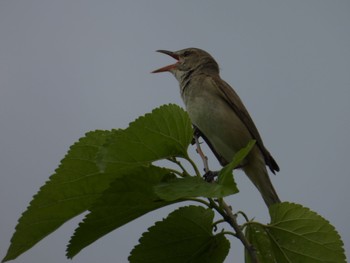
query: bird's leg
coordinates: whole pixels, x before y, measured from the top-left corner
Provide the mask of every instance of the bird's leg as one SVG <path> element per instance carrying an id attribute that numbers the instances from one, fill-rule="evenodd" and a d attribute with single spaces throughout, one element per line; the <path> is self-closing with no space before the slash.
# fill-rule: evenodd
<path id="1" fill-rule="evenodd" d="M 195 126 L 193 124 L 194 132 L 193 137 L 191 143 L 192 145 L 196 144 L 196 138 L 198 141 L 199 137 L 201 137 L 201 133 L 199 129 Z"/>
<path id="2" fill-rule="evenodd" d="M 201 137 L 201 133 L 199 130 L 195 125 L 194 128 L 194 134 L 193 143 L 191 144 L 196 144 L 196 150 L 197 152 L 200 156 L 202 160 L 203 161 L 205 174 L 203 176 L 204 180 L 208 182 L 213 182 L 216 176 L 218 176 L 218 172 L 216 171 L 210 171 L 208 163 L 208 159 L 207 157 L 203 152 L 200 146 L 199 139 L 200 135 Z"/>

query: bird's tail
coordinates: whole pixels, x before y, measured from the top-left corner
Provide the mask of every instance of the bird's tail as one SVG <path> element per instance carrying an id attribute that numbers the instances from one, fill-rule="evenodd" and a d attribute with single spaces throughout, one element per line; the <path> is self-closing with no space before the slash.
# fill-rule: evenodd
<path id="1" fill-rule="evenodd" d="M 265 162 L 258 148 L 254 147 L 251 152 L 248 156 L 247 164 L 243 168 L 244 171 L 249 178 L 257 188 L 261 194 L 265 202 L 268 207 L 276 203 L 280 203 L 281 202 L 272 184 L 267 171 L 266 167 Z"/>

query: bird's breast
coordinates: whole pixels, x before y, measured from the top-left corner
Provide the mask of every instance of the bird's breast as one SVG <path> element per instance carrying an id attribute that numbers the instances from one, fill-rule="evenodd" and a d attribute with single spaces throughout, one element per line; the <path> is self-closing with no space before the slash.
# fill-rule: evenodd
<path id="1" fill-rule="evenodd" d="M 198 80 L 192 80 L 190 84 L 186 88 L 182 94 L 182 96 L 185 106 L 193 124 L 205 135 L 217 152 L 229 162 L 237 151 L 246 146 L 246 145 L 251 139 L 250 133 L 234 111 L 222 96 L 217 87 L 205 79 Z"/>

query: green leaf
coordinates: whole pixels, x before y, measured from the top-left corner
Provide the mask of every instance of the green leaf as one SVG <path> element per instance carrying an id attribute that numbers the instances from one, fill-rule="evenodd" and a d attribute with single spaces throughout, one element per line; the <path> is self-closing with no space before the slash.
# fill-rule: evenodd
<path id="1" fill-rule="evenodd" d="M 249 153 L 254 146 L 256 141 L 255 140 L 251 140 L 247 145 L 247 146 L 238 151 L 234 156 L 232 161 L 228 164 L 220 171 L 218 179 L 218 183 L 223 185 L 232 186 L 236 188 L 238 193 L 238 190 L 235 183 L 233 179 L 232 173 L 235 168 L 238 167 Z"/>
<path id="2" fill-rule="evenodd" d="M 29 249 L 46 236 L 54 231 L 68 220 L 89 209 L 96 200 L 114 179 L 125 174 L 138 166 L 149 166 L 153 161 L 171 156 L 186 156 L 186 150 L 192 138 L 192 132 L 191 123 L 186 112 L 176 105 L 165 105 L 142 117 L 133 122 L 126 130 L 98 131 L 87 133 L 86 136 L 73 145 L 68 153 L 62 161 L 56 172 L 34 197 L 29 206 L 20 219 L 15 232 L 11 240 L 11 244 L 3 261 L 7 261 L 15 258 Z"/>
<path id="3" fill-rule="evenodd" d="M 270 237 L 271 243 L 277 262 L 281 263 L 286 262 L 291 263 L 298 262 L 319 263 L 323 262 L 332 263 L 345 263 L 346 261 L 342 242 L 339 235 L 333 226 L 329 222 L 319 215 L 309 209 L 297 204 L 290 203 L 286 203 L 277 204 L 270 207 L 271 224 L 266 227 L 266 231 Z"/>
<path id="4" fill-rule="evenodd" d="M 246 226 L 245 233 L 245 235 L 250 244 L 254 246 L 259 263 L 277 263 L 277 262 L 273 253 L 271 245 L 270 239 L 265 229 L 262 225 L 255 223 L 252 222 Z M 253 262 L 246 248 L 245 251 L 245 262 L 248 263 L 253 263 Z"/>
<path id="5" fill-rule="evenodd" d="M 214 214 L 212 210 L 196 206 L 189 206 L 180 208 L 170 214 L 167 218 L 162 221 L 158 222 L 144 233 L 140 240 L 140 244 L 133 249 L 129 258 L 130 263 L 176 263 L 180 262 L 205 263 L 222 263 L 227 256 L 230 246 L 229 242 L 222 233 L 213 235 L 212 228 Z"/>
<path id="6" fill-rule="evenodd" d="M 155 191 L 158 195 L 158 196 L 164 200 L 171 201 L 183 198 L 201 197 L 214 198 L 220 198 L 234 194 L 239 191 L 235 182 L 233 178 L 232 172 L 244 159 L 248 155 L 250 151 L 255 145 L 255 141 L 251 140 L 245 148 L 241 149 L 233 158 L 233 160 L 220 171 L 218 181 L 213 183 L 209 183 L 201 178 L 197 177 L 193 177 L 177 178 L 168 182 L 163 183 L 155 187 Z"/>
<path id="7" fill-rule="evenodd" d="M 87 246 L 106 234 L 127 223 L 155 209 L 168 205 L 173 203 L 160 200 L 153 192 L 153 187 L 157 184 L 171 176 L 170 172 L 166 169 L 153 166 L 148 167 L 139 167 L 121 177 L 117 178 L 108 189 L 104 192 L 102 196 L 90 210 L 90 212 L 76 230 L 67 249 L 67 255 L 70 259 Z"/>
<path id="8" fill-rule="evenodd" d="M 165 200 L 170 201 L 195 197 L 221 198 L 239 192 L 232 178 L 233 184 L 226 185 L 222 185 L 217 183 L 209 183 L 201 178 L 197 177 L 186 177 L 184 178 L 177 178 L 173 180 L 168 181 L 155 186 L 155 192 L 161 199 Z"/>
<path id="9" fill-rule="evenodd" d="M 3 261 L 7 261 L 15 258 L 32 247 L 39 241 L 59 227 L 68 220 L 86 210 L 96 199 L 101 192 L 106 189 L 113 178 L 108 174 L 101 174 L 98 168 L 94 162 L 96 156 L 101 146 L 105 143 L 106 139 L 111 133 L 107 131 L 96 131 L 88 133 L 76 143 L 72 146 L 58 168 L 46 183 L 34 197 L 26 211 L 22 215 L 16 227 L 16 231 L 11 240 L 11 244 Z"/>
<path id="10" fill-rule="evenodd" d="M 177 105 L 170 104 L 162 106 L 143 116 L 132 122 L 128 128 L 122 132 L 112 134 L 99 159 L 101 169 L 109 172 L 110 170 L 114 172 L 130 165 L 144 165 L 157 160 L 176 156 L 183 157 L 187 157 L 187 149 L 192 140 L 193 134 L 192 125 L 187 113 Z"/>
<path id="11" fill-rule="evenodd" d="M 264 263 L 276 262 L 281 263 L 291 263 L 302 262 L 319 263 L 323 262 L 332 263 L 339 263 L 346 262 L 342 241 L 333 226 L 323 218 L 314 212 L 300 205 L 285 202 L 280 204 L 276 204 L 270 207 L 271 224 L 266 226 L 252 222 L 247 225 L 246 232 L 246 236 L 249 241 L 256 249 L 259 262 Z M 246 262 L 252 262 L 246 250 Z"/>

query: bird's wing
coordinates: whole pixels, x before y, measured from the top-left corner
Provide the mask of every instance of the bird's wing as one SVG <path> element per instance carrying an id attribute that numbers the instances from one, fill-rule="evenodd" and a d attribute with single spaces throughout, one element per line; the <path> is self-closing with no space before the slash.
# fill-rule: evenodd
<path id="1" fill-rule="evenodd" d="M 219 91 L 223 97 L 234 111 L 247 128 L 250 133 L 252 138 L 256 140 L 257 145 L 261 151 L 264 157 L 266 165 L 269 167 L 272 172 L 279 171 L 279 166 L 271 155 L 265 147 L 263 143 L 262 139 L 253 121 L 241 100 L 235 91 L 224 81 L 218 76 L 210 76 L 213 83 L 213 85 L 217 86 Z"/>

